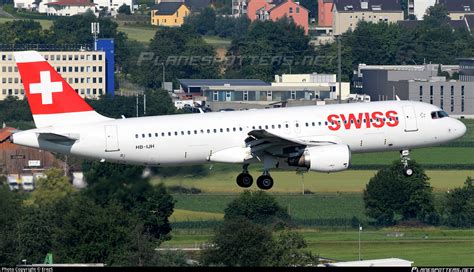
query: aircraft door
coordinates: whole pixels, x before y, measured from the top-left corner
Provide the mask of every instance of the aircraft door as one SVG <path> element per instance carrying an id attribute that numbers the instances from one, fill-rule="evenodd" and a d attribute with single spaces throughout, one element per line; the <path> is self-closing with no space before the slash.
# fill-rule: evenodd
<path id="1" fill-rule="evenodd" d="M 408 132 L 418 131 L 416 116 L 415 111 L 413 106 L 404 106 L 403 109 L 405 120 L 405 131 Z"/>
<path id="2" fill-rule="evenodd" d="M 106 149 L 104 150 L 107 152 L 112 152 L 121 150 L 119 148 L 117 128 L 115 125 L 107 125 L 109 126 L 105 126 Z"/>

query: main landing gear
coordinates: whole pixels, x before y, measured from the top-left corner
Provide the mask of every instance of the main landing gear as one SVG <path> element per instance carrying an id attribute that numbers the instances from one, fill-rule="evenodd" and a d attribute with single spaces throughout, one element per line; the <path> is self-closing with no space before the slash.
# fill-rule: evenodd
<path id="1" fill-rule="evenodd" d="M 413 175 L 414 171 L 409 167 L 410 155 L 410 151 L 408 150 L 401 150 L 400 153 L 401 162 L 403 165 L 404 169 L 403 171 L 405 176 L 410 177 Z"/>
<path id="2" fill-rule="evenodd" d="M 248 172 L 248 164 L 244 164 L 243 167 L 243 172 L 237 176 L 236 181 L 239 186 L 243 188 L 248 188 L 252 186 L 253 182 L 253 178 Z M 272 188 L 274 183 L 272 178 L 267 170 L 265 170 L 261 176 L 257 178 L 257 185 L 260 189 L 264 190 L 268 190 Z"/>

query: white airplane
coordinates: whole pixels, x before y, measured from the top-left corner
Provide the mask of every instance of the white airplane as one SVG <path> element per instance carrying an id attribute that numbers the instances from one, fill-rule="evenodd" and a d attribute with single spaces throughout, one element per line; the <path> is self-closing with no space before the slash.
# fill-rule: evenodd
<path id="1" fill-rule="evenodd" d="M 409 164 L 409 150 L 443 144 L 462 137 L 466 131 L 465 125 L 434 105 L 410 101 L 392 101 L 271 109 L 233 112 L 222 112 L 119 119 L 107 118 L 95 112 L 37 51 L 25 51 L 14 54 L 34 120 L 36 128 L 12 134 L 12 143 L 59 153 L 78 155 L 86 158 L 119 163 L 158 166 L 188 165 L 218 162 L 223 163 L 237 163 L 243 165 L 243 172 L 237 176 L 237 185 L 248 189 L 254 182 L 246 167 L 252 163 L 263 163 L 263 173 L 257 180 L 258 187 L 268 191 L 273 185 L 273 180 L 269 173 L 270 169 L 280 168 L 324 172 L 334 172 L 346 170 L 350 165 L 352 153 L 360 153 L 390 151 L 400 151 L 405 175 L 410 176 L 414 173 Z"/>

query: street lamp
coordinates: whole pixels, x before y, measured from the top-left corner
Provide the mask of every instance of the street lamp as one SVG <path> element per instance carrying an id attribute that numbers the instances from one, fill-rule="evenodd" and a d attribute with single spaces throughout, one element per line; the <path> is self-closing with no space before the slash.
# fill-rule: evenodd
<path id="1" fill-rule="evenodd" d="M 361 259 L 361 237 L 362 227 L 359 223 L 359 244 L 358 242 L 359 248 L 359 262 Z"/>

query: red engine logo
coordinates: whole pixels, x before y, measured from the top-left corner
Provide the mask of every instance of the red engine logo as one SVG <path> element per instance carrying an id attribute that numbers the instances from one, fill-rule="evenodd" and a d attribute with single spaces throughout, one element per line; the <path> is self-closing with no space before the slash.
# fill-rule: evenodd
<path id="1" fill-rule="evenodd" d="M 342 128 L 349 130 L 353 125 L 355 129 L 359 129 L 363 127 L 369 128 L 373 127 L 376 128 L 380 128 L 384 126 L 394 127 L 399 125 L 398 113 L 395 111 L 387 111 L 385 114 L 379 111 L 370 113 L 368 112 L 355 114 L 351 113 L 347 115 L 345 114 L 332 114 L 327 117 L 328 124 L 329 130 L 336 131 Z"/>

